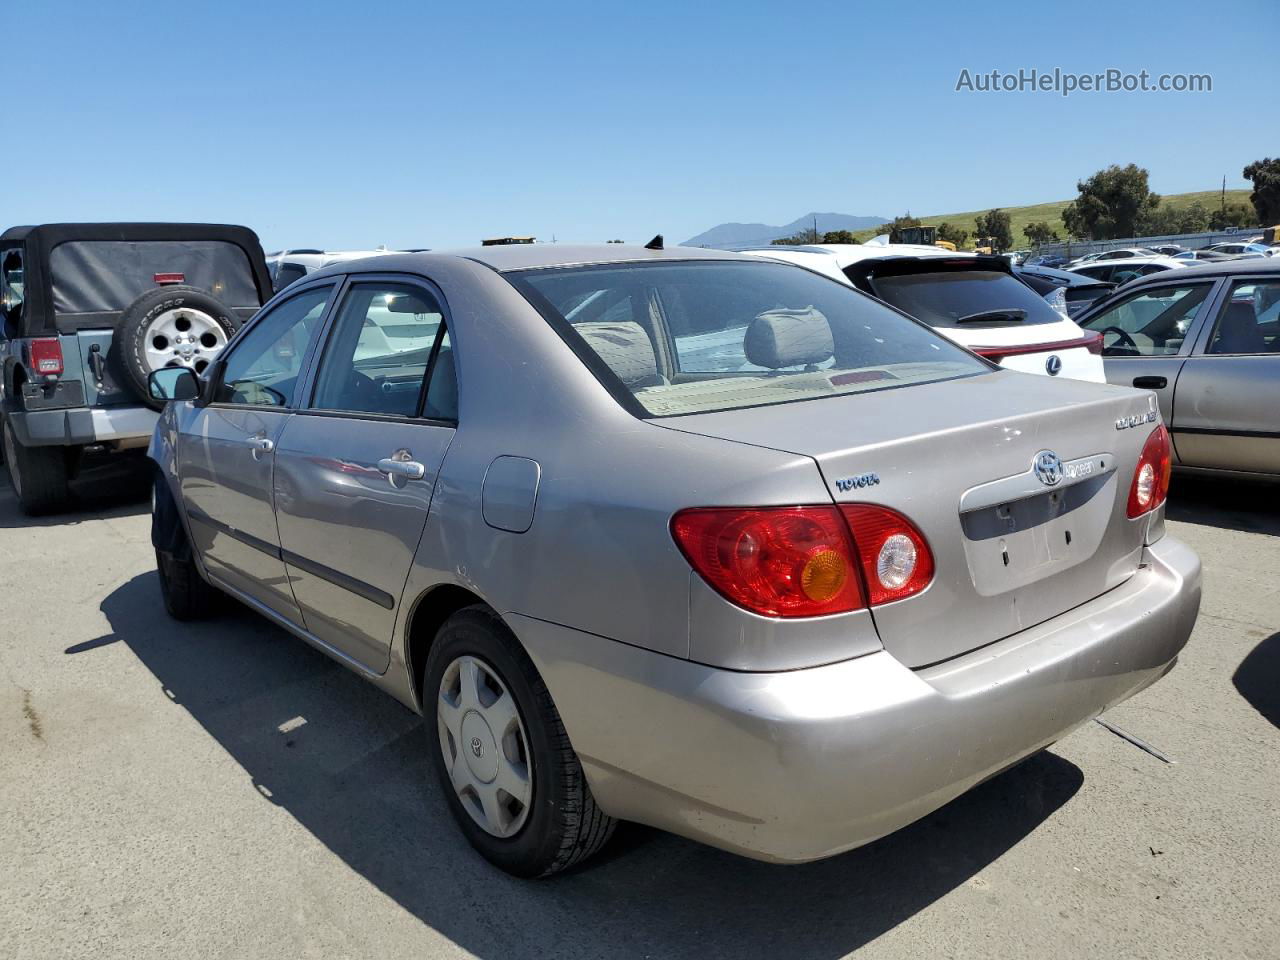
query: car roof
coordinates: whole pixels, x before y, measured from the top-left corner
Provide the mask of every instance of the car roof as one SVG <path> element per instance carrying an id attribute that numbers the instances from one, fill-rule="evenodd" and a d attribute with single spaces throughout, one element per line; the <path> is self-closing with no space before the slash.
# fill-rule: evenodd
<path id="1" fill-rule="evenodd" d="M 665 249 L 650 249 L 639 245 L 615 244 L 571 245 L 565 244 L 513 244 L 496 246 L 463 248 L 417 253 L 385 254 L 365 259 L 336 263 L 326 267 L 311 276 L 349 272 L 375 272 L 393 270 L 429 270 L 432 264 L 447 260 L 467 259 L 487 266 L 498 272 L 562 266 L 636 262 L 705 260 L 725 260 L 757 262 L 759 258 L 714 249 L 677 246 Z"/>
<path id="2" fill-rule="evenodd" d="M 1094 286 L 1103 282 L 1087 274 L 1044 266 L 1039 264 L 1025 265 L 1014 266 L 1015 272 L 1052 279 L 1071 286 Z"/>
<path id="3" fill-rule="evenodd" d="M 1189 279 L 1204 277 L 1230 276 L 1238 274 L 1280 274 L 1280 262 L 1273 258 L 1260 258 L 1256 259 L 1204 262 L 1175 271 L 1164 271 L 1131 280 L 1123 286 L 1126 290 L 1145 284 L 1164 281 L 1176 278 L 1179 282 Z"/>
<path id="4" fill-rule="evenodd" d="M 1071 269 L 1126 267 L 1153 264 L 1159 264 L 1169 266 L 1185 267 L 1187 261 L 1164 255 L 1157 255 L 1153 256 L 1139 256 L 1103 261 L 1097 260 L 1082 264 L 1077 268 Z"/>

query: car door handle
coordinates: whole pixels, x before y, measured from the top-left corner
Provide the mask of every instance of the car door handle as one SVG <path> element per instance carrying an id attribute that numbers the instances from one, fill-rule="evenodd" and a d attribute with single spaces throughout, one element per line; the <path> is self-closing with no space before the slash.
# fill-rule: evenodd
<path id="1" fill-rule="evenodd" d="M 1158 390 L 1166 387 L 1168 382 L 1166 377 L 1162 376 L 1140 376 L 1133 379 L 1133 386 L 1137 388 Z"/>
<path id="2" fill-rule="evenodd" d="M 254 436 L 247 439 L 248 445 L 256 451 L 271 452 L 274 448 L 274 443 L 270 438 Z"/>
<path id="3" fill-rule="evenodd" d="M 378 461 L 377 466 L 378 470 L 393 480 L 398 477 L 413 480 L 420 480 L 424 478 L 426 470 L 422 463 L 410 460 L 403 460 L 392 458 L 385 458 Z"/>

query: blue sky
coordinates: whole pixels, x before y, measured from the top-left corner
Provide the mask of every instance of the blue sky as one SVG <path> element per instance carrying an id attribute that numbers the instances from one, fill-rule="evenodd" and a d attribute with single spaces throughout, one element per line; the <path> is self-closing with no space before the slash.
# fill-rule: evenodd
<path id="1" fill-rule="evenodd" d="M 1280 3 L 1265 1 L 1065 4 L 842 3 L 514 3 L 438 4 L 403 0 L 117 3 L 5 0 L 0 5 L 0 60 L 9 79 L 0 182 L 0 219 L 6 224 L 62 220 L 158 219 L 242 222 L 272 247 L 454 246 L 494 234 L 527 233 L 563 241 L 645 240 L 658 231 L 677 242 L 722 221 L 787 222 L 812 210 L 860 214 L 933 213 L 1070 198 L 1077 180 L 1112 162 L 1145 165 L 1158 193 L 1244 186 L 1240 169 L 1255 158 L 1280 155 L 1280 103 L 1274 70 Z M 989 94 L 954 92 L 960 71 L 1033 69 L 1086 73 L 1108 69 L 1212 74 L 1213 93 Z"/>

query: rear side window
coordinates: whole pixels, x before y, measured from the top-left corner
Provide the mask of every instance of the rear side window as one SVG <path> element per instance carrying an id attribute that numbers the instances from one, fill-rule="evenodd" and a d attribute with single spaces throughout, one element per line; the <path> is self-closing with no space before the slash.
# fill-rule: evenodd
<path id="1" fill-rule="evenodd" d="M 318 409 L 410 417 L 417 415 L 423 384 L 443 320 L 441 308 L 432 294 L 417 285 L 379 282 L 353 285 L 343 301 L 320 363 L 312 407 Z"/>
<path id="2" fill-rule="evenodd" d="M 843 284 L 797 267 L 765 262 L 645 263 L 522 271 L 505 275 L 543 313 L 604 381 L 643 415 L 669 416 L 764 405 L 917 384 L 988 372 L 990 368 L 960 348 Z"/>
<path id="3" fill-rule="evenodd" d="M 871 288 L 881 299 L 935 327 L 972 329 L 1059 322 L 1062 317 L 1044 299 L 1015 277 L 1003 272 L 976 270 L 940 270 L 936 272 L 870 277 Z"/>

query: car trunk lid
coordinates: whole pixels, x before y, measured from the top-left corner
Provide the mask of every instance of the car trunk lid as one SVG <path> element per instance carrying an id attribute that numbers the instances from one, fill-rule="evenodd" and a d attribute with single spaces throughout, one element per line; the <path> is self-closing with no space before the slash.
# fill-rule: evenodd
<path id="1" fill-rule="evenodd" d="M 876 503 L 898 510 L 918 526 L 933 550 L 936 567 L 933 583 L 921 594 L 874 608 L 873 615 L 884 647 L 909 667 L 927 666 L 1014 634 L 1098 596 L 1132 576 L 1140 561 L 1148 520 L 1126 518 L 1127 495 L 1142 445 L 1156 423 L 1154 397 L 1133 390 L 1010 373 L 994 373 L 955 381 L 659 421 L 663 426 L 813 457 L 836 503 Z M 1062 475 L 1050 486 L 1036 471 L 1037 456 L 1048 450 L 1062 462 Z"/>

